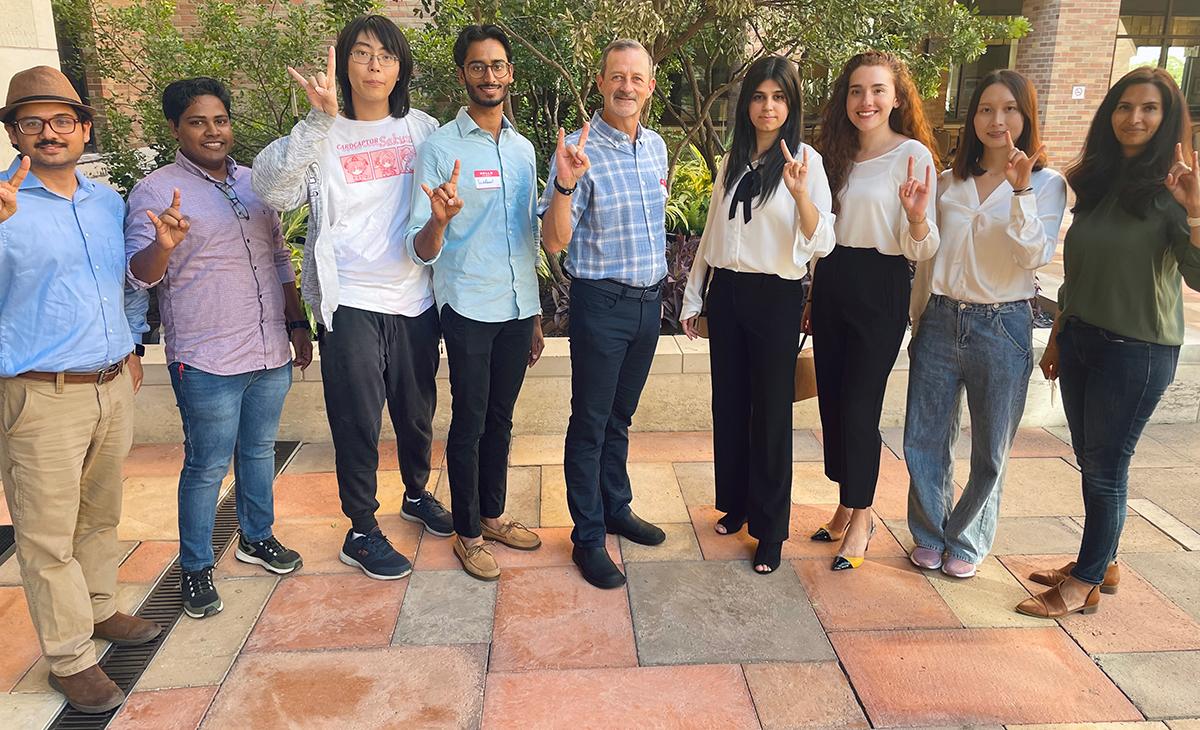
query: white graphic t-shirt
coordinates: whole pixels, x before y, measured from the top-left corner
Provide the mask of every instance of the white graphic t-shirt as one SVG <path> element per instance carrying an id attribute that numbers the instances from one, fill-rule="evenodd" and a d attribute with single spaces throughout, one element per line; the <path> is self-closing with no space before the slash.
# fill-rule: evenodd
<path id="1" fill-rule="evenodd" d="M 418 266 L 407 254 L 403 236 L 408 226 L 416 149 L 437 126 L 436 120 L 415 109 L 400 120 L 390 116 L 376 121 L 354 121 L 338 115 L 328 135 L 321 160 L 327 192 L 328 235 L 332 242 L 339 274 L 339 305 L 388 314 L 414 316 L 426 310 L 434 301 L 429 267 Z"/>

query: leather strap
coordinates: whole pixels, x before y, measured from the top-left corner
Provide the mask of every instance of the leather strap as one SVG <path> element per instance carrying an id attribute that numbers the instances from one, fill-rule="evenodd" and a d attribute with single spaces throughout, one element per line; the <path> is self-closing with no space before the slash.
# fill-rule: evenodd
<path id="1" fill-rule="evenodd" d="M 100 371 L 85 373 L 66 372 L 62 373 L 31 371 L 20 373 L 15 377 L 46 382 L 57 382 L 61 376 L 63 383 L 78 384 L 102 384 L 110 382 L 122 372 L 125 360 L 110 367 Z"/>

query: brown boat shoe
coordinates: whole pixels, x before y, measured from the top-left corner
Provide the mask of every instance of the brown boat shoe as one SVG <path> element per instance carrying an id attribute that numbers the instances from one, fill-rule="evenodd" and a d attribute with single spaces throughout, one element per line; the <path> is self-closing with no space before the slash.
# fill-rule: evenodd
<path id="1" fill-rule="evenodd" d="M 468 547 L 463 543 L 462 538 L 458 536 L 453 542 L 453 551 L 467 573 L 478 580 L 487 581 L 497 581 L 500 576 L 500 569 L 491 551 L 490 545 L 486 542 L 481 542 Z"/>
<path id="2" fill-rule="evenodd" d="M 482 537 L 486 540 L 495 541 L 518 550 L 534 550 L 540 547 L 542 542 L 537 534 L 516 520 L 510 520 L 498 530 L 492 529 L 485 523 L 481 523 Z"/>

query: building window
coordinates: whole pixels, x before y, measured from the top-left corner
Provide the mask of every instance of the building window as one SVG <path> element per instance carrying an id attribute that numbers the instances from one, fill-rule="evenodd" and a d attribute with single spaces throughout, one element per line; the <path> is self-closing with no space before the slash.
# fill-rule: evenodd
<path id="1" fill-rule="evenodd" d="M 970 100 L 980 79 L 993 70 L 1010 68 L 1014 65 L 1016 46 L 1014 42 L 1003 40 L 989 43 L 981 56 L 973 61 L 951 67 L 947 84 L 945 121 L 949 123 L 963 123 Z M 1021 15 L 1024 0 L 969 0 L 961 3 L 975 10 L 978 15 L 1003 17 Z"/>
<path id="2" fill-rule="evenodd" d="M 1110 85 L 1134 68 L 1147 66 L 1165 68 L 1180 86 L 1192 110 L 1200 109 L 1200 66 L 1197 62 L 1200 57 L 1200 0 L 1121 0 Z"/>

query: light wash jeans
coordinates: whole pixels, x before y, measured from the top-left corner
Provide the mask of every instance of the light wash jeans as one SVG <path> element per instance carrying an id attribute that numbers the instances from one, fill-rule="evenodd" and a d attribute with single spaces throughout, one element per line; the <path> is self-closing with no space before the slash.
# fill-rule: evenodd
<path id="1" fill-rule="evenodd" d="M 235 493 L 239 527 L 246 540 L 254 542 L 271 537 L 274 518 L 273 505 L 274 449 L 283 404 L 292 382 L 292 365 L 229 376 L 216 375 L 177 362 L 169 364 L 171 380 L 180 410 L 185 438 L 185 458 L 179 484 L 179 505 L 180 561 L 183 571 L 194 571 L 213 566 L 212 535 L 221 483 L 233 458 L 236 484 Z"/>
<path id="2" fill-rule="evenodd" d="M 915 544 L 978 565 L 990 551 L 996 530 L 1004 474 L 1012 442 L 1024 409 L 1028 384 L 1033 365 L 1031 349 L 1032 312 L 1028 301 L 993 304 L 966 304 L 935 294 L 929 301 L 910 348 L 910 364 L 904 442 L 905 457 L 910 476 L 908 522 Z M 960 426 L 961 400 L 965 390 L 971 423 L 970 475 L 960 498 L 954 503 L 953 453 Z"/>

